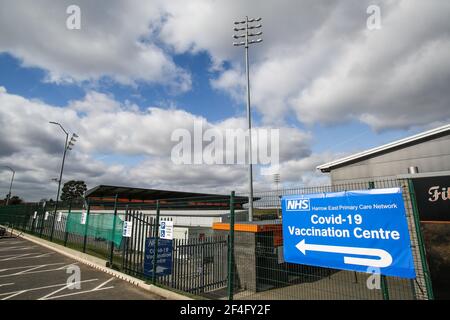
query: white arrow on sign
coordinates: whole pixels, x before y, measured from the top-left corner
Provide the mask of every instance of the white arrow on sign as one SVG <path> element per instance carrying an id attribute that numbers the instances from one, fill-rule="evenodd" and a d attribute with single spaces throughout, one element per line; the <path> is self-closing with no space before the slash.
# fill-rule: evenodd
<path id="1" fill-rule="evenodd" d="M 380 259 L 362 258 L 344 256 L 344 263 L 347 264 L 359 265 L 371 267 L 377 267 L 381 268 L 390 266 L 392 263 L 392 256 L 386 251 L 381 249 L 365 248 L 354 247 L 334 246 L 327 245 L 307 244 L 304 239 L 296 245 L 297 249 L 305 255 L 306 255 L 306 251 L 313 251 L 324 252 L 337 253 L 359 255 L 378 257 Z"/>
<path id="2" fill-rule="evenodd" d="M 157 266 L 156 271 L 156 273 L 163 273 L 167 268 L 159 266 Z"/>

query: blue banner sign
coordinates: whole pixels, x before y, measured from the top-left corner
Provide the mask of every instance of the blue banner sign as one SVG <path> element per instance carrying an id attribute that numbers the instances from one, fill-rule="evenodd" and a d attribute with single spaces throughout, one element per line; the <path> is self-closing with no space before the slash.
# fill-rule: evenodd
<path id="1" fill-rule="evenodd" d="M 292 196 L 282 197 L 284 258 L 286 262 L 339 269 L 373 273 L 406 278 L 416 278 L 412 256 L 410 240 L 402 194 L 400 188 L 391 188 L 387 189 L 378 189 Z"/>
<path id="2" fill-rule="evenodd" d="M 172 256 L 173 252 L 172 247 L 172 240 L 160 239 L 158 241 L 158 252 L 157 257 L 156 276 L 162 276 L 171 274 L 172 270 Z M 151 277 L 153 274 L 154 258 L 155 238 L 150 237 L 146 239 L 145 246 L 144 269 L 144 275 Z"/>

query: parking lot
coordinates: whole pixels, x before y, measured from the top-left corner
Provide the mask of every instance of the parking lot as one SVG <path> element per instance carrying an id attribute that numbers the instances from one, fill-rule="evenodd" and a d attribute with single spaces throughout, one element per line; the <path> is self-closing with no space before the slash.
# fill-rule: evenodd
<path id="1" fill-rule="evenodd" d="M 69 299 L 90 300 L 159 300 L 163 298 L 135 286 L 124 281 L 85 265 L 77 261 L 31 242 L 20 238 L 0 238 L 0 300 L 65 300 Z"/>

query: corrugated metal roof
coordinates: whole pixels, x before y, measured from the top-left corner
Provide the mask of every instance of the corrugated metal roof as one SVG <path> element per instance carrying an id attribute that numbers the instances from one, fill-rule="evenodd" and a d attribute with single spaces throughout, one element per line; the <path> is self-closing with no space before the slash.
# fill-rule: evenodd
<path id="1" fill-rule="evenodd" d="M 401 148 L 415 143 L 419 143 L 428 140 L 430 140 L 435 137 L 450 134 L 450 124 L 448 124 L 443 126 L 430 130 L 405 138 L 371 149 L 358 153 L 333 161 L 323 164 L 317 167 L 317 169 L 323 172 L 330 172 L 331 169 L 335 167 L 342 166 L 348 163 L 373 156 L 381 153 L 385 153 L 391 150 Z"/>
<path id="2" fill-rule="evenodd" d="M 106 185 L 100 185 L 85 192 L 85 198 L 89 200 L 91 204 L 98 207 L 106 204 L 110 204 L 114 202 L 114 197 L 117 196 L 120 204 L 126 203 L 145 206 L 151 206 L 156 204 L 156 200 L 161 200 L 161 208 L 167 210 L 171 207 L 181 209 L 201 209 L 205 210 L 209 208 L 212 209 L 228 209 L 230 199 L 230 195 L 212 194 L 204 193 L 151 189 Z M 240 208 L 244 204 L 248 202 L 248 197 L 240 196 L 235 196 L 234 201 L 236 208 Z M 255 202 L 260 198 L 254 197 Z"/>

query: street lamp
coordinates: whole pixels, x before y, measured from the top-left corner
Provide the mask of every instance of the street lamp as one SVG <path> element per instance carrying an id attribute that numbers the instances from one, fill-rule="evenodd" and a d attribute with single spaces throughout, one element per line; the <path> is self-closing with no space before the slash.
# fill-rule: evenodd
<path id="1" fill-rule="evenodd" d="M 279 201 L 280 197 L 279 192 L 279 186 L 281 179 L 280 175 L 281 174 L 277 173 L 273 176 L 276 187 L 276 193 L 277 201 L 276 205 L 277 211 L 277 215 L 279 218 Z"/>
<path id="2" fill-rule="evenodd" d="M 63 127 L 62 125 L 56 122 L 51 121 L 48 123 L 58 125 L 62 130 L 66 136 L 64 148 L 62 163 L 60 172 L 60 176 L 58 182 L 58 188 L 55 206 L 54 213 L 52 229 L 50 239 L 51 242 L 53 238 L 53 236 L 55 224 L 55 218 L 57 213 L 59 197 L 62 178 L 63 173 L 66 154 L 67 150 L 72 150 L 74 143 L 78 137 L 74 132 L 69 142 L 68 139 L 69 135 L 68 133 Z"/>
<path id="3" fill-rule="evenodd" d="M 13 183 L 15 174 L 15 170 L 8 166 L 4 166 L 4 167 L 9 169 L 12 173 L 11 181 L 10 183 L 9 192 L 7 196 L 6 202 L 6 206 L 8 205 L 12 194 L 11 193 Z"/>
<path id="4" fill-rule="evenodd" d="M 233 36 L 234 39 L 242 39 L 243 41 L 233 43 L 234 46 L 245 46 L 245 59 L 246 67 L 247 89 L 247 115 L 249 135 L 248 162 L 249 160 L 249 221 L 253 221 L 253 183 L 252 160 L 252 146 L 251 123 L 250 89 L 249 68 L 249 58 L 248 51 L 249 45 L 262 42 L 262 38 L 253 38 L 262 35 L 262 31 L 257 31 L 263 26 L 260 24 L 252 24 L 263 20 L 260 18 L 249 19 L 247 15 L 244 20 L 234 22 L 235 27 L 234 31 L 238 33 Z M 249 32 L 249 30 L 254 30 L 259 32 Z"/>

